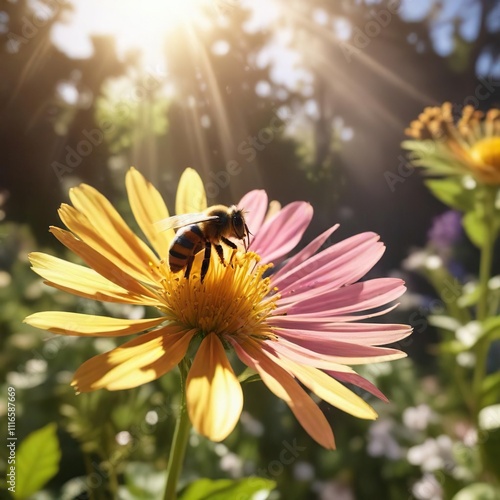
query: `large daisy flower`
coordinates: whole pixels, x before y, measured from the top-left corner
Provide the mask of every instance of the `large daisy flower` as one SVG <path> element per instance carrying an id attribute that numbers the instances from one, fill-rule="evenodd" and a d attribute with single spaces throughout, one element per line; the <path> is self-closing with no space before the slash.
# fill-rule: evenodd
<path id="1" fill-rule="evenodd" d="M 396 306 L 387 306 L 405 291 L 403 281 L 392 277 L 357 282 L 382 256 L 384 248 L 377 235 L 370 232 L 359 234 L 319 251 L 337 226 L 331 228 L 283 263 L 284 258 L 299 242 L 313 215 L 312 207 L 306 202 L 294 202 L 267 217 L 268 200 L 264 190 L 251 191 L 237 205 L 247 211 L 247 223 L 253 236 L 248 251 L 225 249 L 225 266 L 213 255 L 205 281 L 200 281 L 201 256 L 196 258 L 189 279 L 181 272 L 173 274 L 165 258 L 175 234 L 173 230 L 158 232 L 154 223 L 170 216 L 157 190 L 133 167 L 125 177 L 128 196 L 135 219 L 149 242 L 150 247 L 131 230 L 106 198 L 92 187 L 83 184 L 69 192 L 72 206 L 63 204 L 58 213 L 68 230 L 51 227 L 53 235 L 90 267 L 83 266 L 41 253 L 30 254 L 33 270 L 44 278 L 49 285 L 80 296 L 101 301 L 152 306 L 160 313 L 153 319 L 123 319 L 66 312 L 39 312 L 26 318 L 26 323 L 62 335 L 118 337 L 141 334 L 117 348 L 88 360 L 76 371 L 72 384 L 80 392 L 128 389 L 155 380 L 177 366 L 190 353 L 195 351 L 186 381 L 186 398 L 189 417 L 197 432 L 215 441 L 221 441 L 232 431 L 239 419 L 243 404 L 242 389 L 228 356 L 232 353 L 260 376 L 265 385 L 287 404 L 310 436 L 326 448 L 333 449 L 335 445 L 332 428 L 308 392 L 358 418 L 375 419 L 377 415 L 370 405 L 343 384 L 352 384 L 386 400 L 376 387 L 356 373 L 351 366 L 397 359 L 406 355 L 398 350 L 379 346 L 401 340 L 412 332 L 408 325 L 383 324 L 361 321 L 381 315 Z M 207 207 L 202 181 L 194 170 L 188 169 L 181 178 L 176 201 L 177 214 L 201 211 Z M 273 264 L 284 264 L 273 273 Z"/>
<path id="2" fill-rule="evenodd" d="M 500 109 L 490 109 L 486 114 L 481 111 L 475 110 L 473 106 L 465 106 L 457 121 L 453 115 L 453 105 L 448 102 L 439 107 L 428 107 L 419 115 L 418 119 L 412 122 L 406 132 L 413 140 L 403 142 L 403 146 L 412 152 L 415 165 L 427 168 L 430 174 L 446 176 L 456 176 L 471 175 L 480 183 L 491 185 L 500 185 Z"/>

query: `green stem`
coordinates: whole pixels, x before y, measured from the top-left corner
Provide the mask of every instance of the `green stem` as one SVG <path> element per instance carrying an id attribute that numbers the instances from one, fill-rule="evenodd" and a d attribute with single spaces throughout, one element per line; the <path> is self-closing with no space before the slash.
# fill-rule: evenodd
<path id="1" fill-rule="evenodd" d="M 490 279 L 495 239 L 495 208 L 496 190 L 492 189 L 487 189 L 484 201 L 484 210 L 486 226 L 485 237 L 481 250 L 480 266 L 479 273 L 479 284 L 480 296 L 477 309 L 477 320 L 482 321 L 488 316 L 488 283 Z"/>
<path id="2" fill-rule="evenodd" d="M 484 204 L 485 230 L 485 238 L 481 249 L 479 275 L 479 299 L 477 307 L 477 320 L 482 322 L 488 317 L 488 301 L 489 297 L 488 290 L 488 283 L 491 276 L 491 272 L 495 239 L 495 206 L 496 190 L 487 188 L 483 202 Z M 480 401 L 481 385 L 486 372 L 486 359 L 489 347 L 489 343 L 487 339 L 480 339 L 475 348 L 476 359 L 476 363 L 473 384 L 474 393 L 477 402 L 476 407 L 476 416 L 479 411 Z"/>
<path id="3" fill-rule="evenodd" d="M 488 284 L 491 276 L 491 272 L 494 246 L 496 237 L 495 208 L 496 190 L 492 188 L 487 188 L 485 192 L 485 196 L 483 200 L 483 205 L 485 225 L 485 237 L 481 249 L 479 275 L 479 298 L 476 317 L 477 321 L 483 322 L 488 317 L 489 311 L 489 301 Z M 474 412 L 474 420 L 477 428 L 479 428 L 479 413 L 481 409 L 482 389 L 483 381 L 486 374 L 486 367 L 487 359 L 490 343 L 489 339 L 482 337 L 477 343 L 474 349 L 476 357 L 473 378 Z M 484 474 L 488 474 L 488 465 L 487 455 L 483 442 L 479 442 L 479 450 Z"/>
<path id="4" fill-rule="evenodd" d="M 177 484 L 182 468 L 191 425 L 187 412 L 186 395 L 186 380 L 189 367 L 189 362 L 184 359 L 179 365 L 181 377 L 181 400 L 178 418 L 177 420 L 171 447 L 167 471 L 167 480 L 163 500 L 175 500 L 177 497 L 176 493 L 177 489 Z"/>

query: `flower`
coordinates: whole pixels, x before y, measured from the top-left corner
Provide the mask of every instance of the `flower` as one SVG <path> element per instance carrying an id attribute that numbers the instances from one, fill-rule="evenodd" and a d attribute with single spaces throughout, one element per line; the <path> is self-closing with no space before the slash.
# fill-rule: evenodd
<path id="1" fill-rule="evenodd" d="M 429 425 L 437 420 L 437 416 L 430 406 L 424 404 L 420 404 L 415 407 L 410 407 L 405 409 L 402 415 L 402 419 L 404 424 L 408 429 L 416 431 L 421 431 L 426 430 Z"/>
<path id="2" fill-rule="evenodd" d="M 393 421 L 389 419 L 382 419 L 370 425 L 367 451 L 370 456 L 377 457 L 385 457 L 390 460 L 399 460 L 402 456 L 402 451 L 400 446 L 396 439 L 393 437 L 393 433 L 395 426 Z"/>
<path id="3" fill-rule="evenodd" d="M 412 487 L 412 493 L 417 500 L 438 500 L 442 499 L 444 494 L 443 489 L 441 485 L 436 478 L 436 477 L 433 473 L 425 472 L 420 480 L 414 483 Z"/>
<path id="4" fill-rule="evenodd" d="M 473 106 L 465 106 L 459 119 L 455 121 L 453 114 L 453 105 L 448 102 L 439 107 L 427 107 L 417 120 L 412 122 L 406 132 L 413 140 L 403 142 L 403 147 L 412 151 L 414 155 L 414 165 L 428 168 L 430 174 L 449 176 L 471 175 L 480 183 L 491 185 L 500 185 L 500 109 L 490 109 L 486 114 L 481 111 L 475 110 Z"/>
<path id="5" fill-rule="evenodd" d="M 429 230 L 427 235 L 428 241 L 440 254 L 447 255 L 450 253 L 454 245 L 459 242 L 463 234 L 462 221 L 462 215 L 457 210 L 449 210 L 433 218 L 431 229 Z"/>
<path id="6" fill-rule="evenodd" d="M 71 206 L 62 204 L 59 213 L 68 230 L 53 227 L 49 230 L 91 268 L 74 264 L 43 253 L 32 253 L 30 259 L 34 270 L 50 285 L 80 296 L 97 300 L 155 307 L 162 314 L 152 319 L 122 319 L 65 312 L 38 312 L 25 319 L 28 324 L 62 335 L 117 337 L 141 333 L 137 337 L 110 351 L 91 358 L 76 371 L 72 384 L 79 392 L 128 389 L 155 380 L 177 366 L 189 352 L 196 351 L 186 381 L 186 398 L 189 417 L 196 430 L 214 441 L 221 441 L 232 431 L 239 419 L 243 404 L 243 392 L 228 357 L 230 351 L 255 372 L 275 395 L 284 400 L 311 437 L 326 448 L 333 449 L 335 444 L 331 426 L 304 387 L 325 401 L 359 418 L 375 419 L 377 415 L 371 406 L 342 383 L 355 385 L 386 401 L 385 396 L 372 384 L 357 374 L 350 366 L 396 359 L 406 356 L 398 350 L 378 346 L 399 341 L 412 332 L 408 325 L 357 322 L 382 315 L 396 306 L 383 307 L 399 297 L 406 290 L 401 279 L 385 278 L 357 282 L 382 256 L 384 247 L 376 234 L 368 232 L 351 237 L 324 250 L 317 252 L 337 226 L 330 228 L 285 262 L 279 270 L 272 273 L 272 263 L 282 263 L 285 257 L 299 242 L 313 215 L 312 207 L 306 202 L 293 202 L 266 218 L 267 196 L 263 190 L 251 191 L 238 204 L 248 211 L 247 223 L 253 235 L 248 252 L 225 250 L 225 266 L 214 254 L 204 281 L 200 281 L 201 255 L 196 256 L 189 279 L 171 272 L 165 260 L 174 231 L 157 232 L 153 223 L 170 216 L 158 191 L 133 167 L 126 176 L 127 191 L 133 214 L 152 248 L 135 235 L 105 197 L 87 184 L 70 190 Z M 181 178 L 176 201 L 176 213 L 197 212 L 207 207 L 202 181 L 193 169 L 188 169 Z"/>
<path id="7" fill-rule="evenodd" d="M 407 459 L 410 464 L 415 465 L 419 465 L 423 471 L 430 472 L 441 469 L 449 469 L 454 466 L 453 449 L 454 444 L 449 436 L 443 434 L 435 438 L 427 438 L 422 444 L 411 447 L 407 453 Z"/>

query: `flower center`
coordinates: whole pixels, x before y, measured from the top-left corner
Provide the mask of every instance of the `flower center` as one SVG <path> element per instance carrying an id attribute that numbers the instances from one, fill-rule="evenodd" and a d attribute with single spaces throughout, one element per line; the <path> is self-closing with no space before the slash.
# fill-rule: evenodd
<path id="1" fill-rule="evenodd" d="M 212 255 L 208 272 L 202 284 L 200 280 L 200 270 L 203 252 L 196 257 L 189 279 L 185 279 L 182 272 L 175 274 L 171 273 L 166 262 L 162 268 L 165 307 L 164 311 L 168 319 L 189 329 L 196 329 L 202 334 L 215 333 L 222 338 L 229 336 L 251 336 L 259 338 L 269 338 L 274 336 L 267 325 L 266 319 L 276 307 L 275 301 L 280 297 L 275 293 L 270 296 L 272 291 L 269 278 L 262 278 L 265 272 L 272 265 L 258 265 L 260 258 L 257 254 L 250 252 L 245 253 L 238 251 L 226 257 L 226 266 L 222 265 L 217 255 Z"/>
<path id="2" fill-rule="evenodd" d="M 471 149 L 470 153 L 472 158 L 476 161 L 494 168 L 495 170 L 500 172 L 500 137 L 496 136 L 494 137 L 487 137 L 477 142 Z"/>

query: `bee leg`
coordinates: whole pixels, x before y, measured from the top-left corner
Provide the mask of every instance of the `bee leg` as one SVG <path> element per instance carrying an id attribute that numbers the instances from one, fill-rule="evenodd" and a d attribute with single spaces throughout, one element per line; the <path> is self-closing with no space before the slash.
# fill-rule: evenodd
<path id="1" fill-rule="evenodd" d="M 231 241 L 223 236 L 222 235 L 221 239 L 223 242 L 231 248 L 233 249 L 237 249 L 237 245 L 235 244 Z"/>
<path id="2" fill-rule="evenodd" d="M 205 250 L 204 257 L 201 268 L 200 281 L 203 282 L 209 267 L 211 252 L 211 244 L 208 240 L 205 245 Z"/>
<path id="3" fill-rule="evenodd" d="M 193 255 L 188 258 L 186 269 L 184 275 L 184 276 L 187 280 L 189 277 L 192 266 L 194 259 L 194 255 Z"/>
<path id="4" fill-rule="evenodd" d="M 214 246 L 220 259 L 221 263 L 221 264 L 225 266 L 224 255 L 222 246 L 218 244 L 215 244 Z"/>

